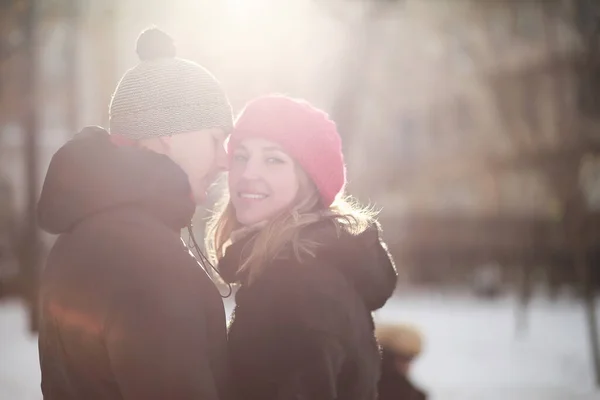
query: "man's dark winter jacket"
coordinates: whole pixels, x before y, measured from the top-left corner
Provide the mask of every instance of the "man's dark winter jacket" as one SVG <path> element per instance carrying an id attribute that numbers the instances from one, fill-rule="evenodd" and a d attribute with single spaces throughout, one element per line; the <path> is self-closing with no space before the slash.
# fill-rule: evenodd
<path id="1" fill-rule="evenodd" d="M 43 394 L 46 400 L 92 399 L 212 399 L 225 399 L 227 386 L 225 313 L 219 293 L 181 241 L 180 232 L 194 214 L 187 175 L 167 157 L 139 148 L 114 146 L 105 131 L 99 128 L 86 128 L 57 152 L 52 159 L 39 201 L 38 220 L 43 229 L 59 236 L 48 258 L 41 282 L 42 317 L 39 344 Z"/>
<path id="2" fill-rule="evenodd" d="M 319 399 L 372 400 L 377 398 L 377 384 L 380 374 L 380 357 L 373 331 L 371 312 L 383 306 L 395 288 L 396 274 L 391 258 L 380 240 L 378 229 L 375 225 L 356 236 L 337 231 L 331 221 L 324 220 L 307 229 L 300 236 L 320 244 L 314 258 L 306 256 L 300 264 L 291 256 L 282 255 L 272 262 L 249 284 L 245 274 L 236 272 L 248 248 L 252 245 L 250 236 L 231 245 L 219 265 L 223 277 L 230 282 L 242 282 L 236 297 L 236 306 L 229 331 L 229 352 L 233 386 L 242 400 L 258 400 Z"/>

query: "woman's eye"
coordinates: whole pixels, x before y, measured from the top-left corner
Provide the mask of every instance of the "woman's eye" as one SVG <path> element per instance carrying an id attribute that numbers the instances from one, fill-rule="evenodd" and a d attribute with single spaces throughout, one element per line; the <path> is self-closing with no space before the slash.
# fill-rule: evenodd
<path id="1" fill-rule="evenodd" d="M 285 161 L 279 158 L 273 157 L 269 157 L 271 158 L 267 158 L 266 161 L 269 164 L 283 164 Z"/>
<path id="2" fill-rule="evenodd" d="M 248 158 L 244 155 L 238 154 L 234 154 L 233 159 L 236 162 L 245 162 L 247 159 Z"/>

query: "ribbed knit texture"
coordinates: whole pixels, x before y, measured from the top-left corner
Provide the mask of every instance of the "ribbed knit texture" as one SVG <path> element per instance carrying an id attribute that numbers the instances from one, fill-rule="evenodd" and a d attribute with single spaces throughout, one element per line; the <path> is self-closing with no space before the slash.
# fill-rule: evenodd
<path id="1" fill-rule="evenodd" d="M 170 56 L 170 51 L 175 51 L 173 47 L 165 50 L 163 55 L 160 49 L 156 50 L 149 59 L 142 58 L 139 64 L 126 72 L 117 86 L 110 105 L 110 133 L 120 135 L 133 140 L 153 137 L 166 136 L 212 128 L 222 128 L 228 132 L 232 127 L 233 118 L 230 104 L 219 82 L 208 70 L 191 61 Z M 152 40 L 156 40 L 157 33 L 165 35 L 167 39 L 161 37 L 162 41 L 168 40 L 168 36 L 157 30 L 152 30 Z M 138 49 L 144 39 L 145 32 L 138 38 Z M 153 44 L 142 43 L 147 48 Z"/>

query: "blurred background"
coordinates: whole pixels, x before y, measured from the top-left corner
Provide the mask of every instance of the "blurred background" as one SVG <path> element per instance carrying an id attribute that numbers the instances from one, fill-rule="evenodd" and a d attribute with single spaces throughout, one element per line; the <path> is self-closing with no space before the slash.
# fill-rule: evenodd
<path id="1" fill-rule="evenodd" d="M 413 379 L 435 399 L 600 399 L 600 358 L 596 295 L 600 285 L 600 5 L 596 0 L 170 0 L 0 0 L 0 399 L 41 399 L 36 337 L 37 279 L 53 239 L 36 230 L 35 205 L 51 155 L 84 125 L 107 125 L 109 99 L 121 75 L 136 63 L 135 41 L 141 30 L 155 24 L 175 37 L 179 55 L 205 65 L 223 82 L 236 112 L 253 97 L 273 91 L 307 99 L 332 114 L 343 136 L 351 194 L 379 209 L 386 240 L 396 260 L 401 277 L 396 295 L 376 316 L 377 320 L 415 323 L 423 332 L 426 345 L 412 372 Z M 199 211 L 196 224 L 201 232 L 205 212 Z"/>

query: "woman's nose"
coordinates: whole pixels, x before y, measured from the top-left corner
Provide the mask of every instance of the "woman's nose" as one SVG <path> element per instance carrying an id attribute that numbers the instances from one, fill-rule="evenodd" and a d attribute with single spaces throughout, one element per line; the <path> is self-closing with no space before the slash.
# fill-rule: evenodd
<path id="1" fill-rule="evenodd" d="M 246 179 L 255 179 L 260 177 L 261 175 L 261 169 L 259 164 L 255 159 L 251 158 L 245 163 L 244 170 L 243 169 L 242 177 Z"/>

